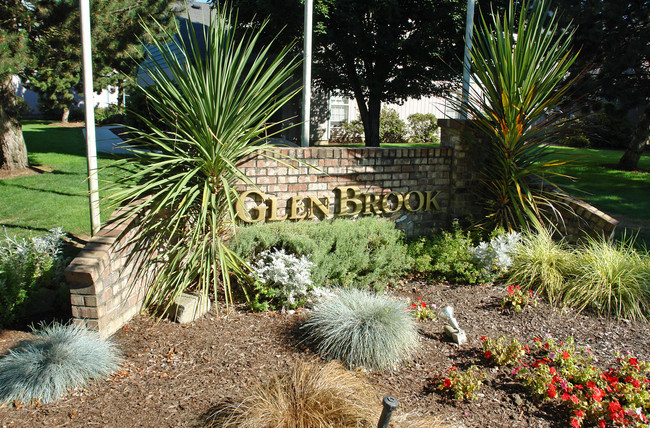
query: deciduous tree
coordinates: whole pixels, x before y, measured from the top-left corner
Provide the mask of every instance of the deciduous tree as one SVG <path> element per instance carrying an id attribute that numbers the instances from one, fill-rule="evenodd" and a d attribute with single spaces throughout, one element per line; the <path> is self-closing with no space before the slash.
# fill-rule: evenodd
<path id="1" fill-rule="evenodd" d="M 619 162 L 619 167 L 625 169 L 635 169 L 650 135 L 650 0 L 610 1 L 592 1 L 558 0 L 556 4 L 567 24 L 576 28 L 574 44 L 582 50 L 574 66 L 575 70 L 588 69 L 585 79 L 587 96 L 585 100 L 593 105 L 603 100 L 616 103 L 633 119 L 634 126 L 627 149 Z"/>
<path id="2" fill-rule="evenodd" d="M 411 97 L 440 94 L 450 86 L 449 81 L 460 76 L 463 41 L 462 37 L 465 12 L 465 1 L 453 0 L 316 0 L 314 6 L 314 60 L 315 82 L 323 89 L 353 96 L 357 102 L 364 127 L 366 146 L 380 146 L 379 121 L 382 102 L 399 102 Z M 243 20 L 255 23 L 270 15 L 271 23 L 277 28 L 286 27 L 281 37 L 302 36 L 302 3 L 298 0 L 241 0 L 236 2 Z"/>

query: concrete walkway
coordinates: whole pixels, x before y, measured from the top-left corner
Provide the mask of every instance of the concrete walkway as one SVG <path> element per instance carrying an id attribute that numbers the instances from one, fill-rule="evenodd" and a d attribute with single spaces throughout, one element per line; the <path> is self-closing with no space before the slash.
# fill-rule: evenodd
<path id="1" fill-rule="evenodd" d="M 117 154 L 132 154 L 132 152 L 125 149 L 125 146 L 122 139 L 110 130 L 122 127 L 118 125 L 114 125 L 112 126 L 103 126 L 95 128 L 96 138 L 96 148 L 97 152 Z M 84 127 L 82 131 L 85 139 L 86 135 L 86 131 Z"/>

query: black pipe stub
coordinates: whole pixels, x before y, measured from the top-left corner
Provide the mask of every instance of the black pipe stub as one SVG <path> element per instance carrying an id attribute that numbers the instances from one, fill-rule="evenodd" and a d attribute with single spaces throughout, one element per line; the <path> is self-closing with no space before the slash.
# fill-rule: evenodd
<path id="1" fill-rule="evenodd" d="M 388 428 L 389 423 L 393 412 L 398 406 L 398 401 L 395 397 L 388 395 L 383 398 L 383 407 L 379 422 L 378 423 L 378 428 Z"/>
<path id="2" fill-rule="evenodd" d="M 389 395 L 384 397 L 383 402 L 384 407 L 388 407 L 391 411 L 394 411 L 398 406 L 398 400 L 394 397 Z"/>

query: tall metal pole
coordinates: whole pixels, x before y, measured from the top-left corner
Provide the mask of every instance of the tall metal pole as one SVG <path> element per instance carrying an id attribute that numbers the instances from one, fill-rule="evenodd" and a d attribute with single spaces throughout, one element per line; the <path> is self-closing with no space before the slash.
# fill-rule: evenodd
<path id="1" fill-rule="evenodd" d="M 303 76 L 303 86 L 302 115 L 303 123 L 302 128 L 301 147 L 309 147 L 310 131 L 310 111 L 311 89 L 312 44 L 312 18 L 313 0 L 305 0 L 304 21 Z"/>
<path id="2" fill-rule="evenodd" d="M 80 15 L 82 47 L 83 75 L 86 139 L 88 174 L 89 200 L 90 210 L 91 232 L 92 236 L 99 231 L 101 225 L 98 189 L 96 137 L 95 132 L 94 109 L 94 100 L 92 70 L 91 38 L 90 23 L 90 9 L 89 0 L 80 0 Z"/>
<path id="3" fill-rule="evenodd" d="M 470 53 L 472 45 L 471 41 L 473 32 L 473 25 L 475 4 L 475 0 L 468 0 L 467 3 L 466 26 L 465 37 L 464 60 L 462 96 L 462 100 L 463 104 L 467 103 L 469 97 L 470 75 L 470 71 L 471 67 L 470 62 Z M 467 113 L 463 108 L 461 112 L 463 119 L 467 119 Z"/>

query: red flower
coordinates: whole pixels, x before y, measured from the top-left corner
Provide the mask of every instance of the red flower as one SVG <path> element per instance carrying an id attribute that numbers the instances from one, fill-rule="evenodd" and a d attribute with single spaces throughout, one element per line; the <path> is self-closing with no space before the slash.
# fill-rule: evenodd
<path id="1" fill-rule="evenodd" d="M 596 384 L 592 381 L 588 381 L 586 384 L 587 387 L 590 388 L 595 388 L 596 386 Z"/>
<path id="2" fill-rule="evenodd" d="M 561 399 L 565 401 L 569 400 L 570 399 L 570 395 L 568 393 L 564 392 L 565 393 L 562 393 Z"/>
<path id="3" fill-rule="evenodd" d="M 601 402 L 603 397 L 605 396 L 605 395 L 604 391 L 596 387 L 593 392 L 592 397 L 596 402 Z"/>
<path id="4" fill-rule="evenodd" d="M 579 400 L 577 396 L 572 394 L 570 398 L 571 401 L 575 404 L 576 404 L 580 401 Z"/>
<path id="5" fill-rule="evenodd" d="M 566 351 L 564 351 L 562 355 L 563 359 L 565 359 L 565 360 L 569 358 L 570 356 L 570 354 Z"/>
<path id="6" fill-rule="evenodd" d="M 600 428 L 605 428 L 606 426 L 606 421 L 602 419 L 598 421 L 597 426 Z"/>
<path id="7" fill-rule="evenodd" d="M 585 415 L 584 411 L 580 410 L 575 410 L 575 413 L 576 417 L 581 418 L 583 418 Z"/>
<path id="8" fill-rule="evenodd" d="M 572 427 L 574 428 L 578 428 L 580 427 L 580 423 L 577 419 L 573 418 L 571 418 L 570 421 Z"/>
<path id="9" fill-rule="evenodd" d="M 444 387 L 449 388 L 451 387 L 451 380 L 449 379 L 444 379 L 443 383 Z"/>
<path id="10" fill-rule="evenodd" d="M 513 294 L 514 292 L 514 286 L 510 285 L 511 286 L 507 287 L 507 291 L 509 294 Z"/>
<path id="11" fill-rule="evenodd" d="M 640 381 L 635 379 L 633 379 L 631 383 L 635 388 L 640 388 Z"/>
<path id="12" fill-rule="evenodd" d="M 487 340 L 487 336 L 483 335 L 485 336 L 481 336 L 480 338 L 481 342 L 485 342 Z"/>
<path id="13" fill-rule="evenodd" d="M 533 297 L 533 291 L 532 290 L 528 290 L 530 297 Z"/>
<path id="14" fill-rule="evenodd" d="M 549 367 L 549 370 L 550 374 L 556 375 L 557 373 L 556 369 L 553 367 Z"/>
<path id="15" fill-rule="evenodd" d="M 492 354 L 491 351 L 487 350 L 489 351 L 485 351 L 484 356 L 487 359 L 491 358 Z"/>
<path id="16" fill-rule="evenodd" d="M 550 399 L 554 399 L 557 395 L 556 388 L 554 385 L 550 385 L 547 391 L 547 395 Z"/>
<path id="17" fill-rule="evenodd" d="M 526 344 L 524 345 L 525 347 L 526 352 L 530 353 L 530 350 L 528 345 Z"/>
<path id="18" fill-rule="evenodd" d="M 638 368 L 638 359 L 633 357 L 629 359 L 628 362 L 631 366 Z"/>

